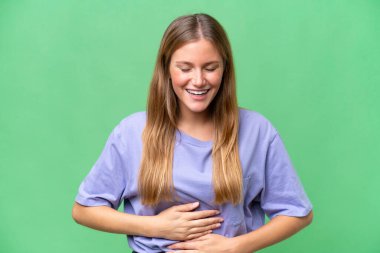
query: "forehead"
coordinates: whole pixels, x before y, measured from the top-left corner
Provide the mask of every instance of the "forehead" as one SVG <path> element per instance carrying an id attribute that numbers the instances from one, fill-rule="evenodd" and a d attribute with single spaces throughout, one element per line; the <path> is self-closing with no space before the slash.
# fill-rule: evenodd
<path id="1" fill-rule="evenodd" d="M 210 41 L 203 39 L 186 43 L 175 50 L 172 56 L 172 62 L 179 61 L 183 61 L 195 63 L 209 61 L 222 61 L 222 57 L 216 47 Z"/>

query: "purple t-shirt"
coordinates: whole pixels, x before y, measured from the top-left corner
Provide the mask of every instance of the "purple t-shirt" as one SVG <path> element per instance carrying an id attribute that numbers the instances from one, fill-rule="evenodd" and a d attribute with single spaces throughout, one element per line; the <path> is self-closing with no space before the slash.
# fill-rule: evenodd
<path id="1" fill-rule="evenodd" d="M 265 214 L 272 218 L 279 215 L 302 217 L 307 215 L 312 209 L 311 204 L 293 167 L 283 143 L 278 133 L 268 120 L 257 112 L 239 109 L 239 153 L 243 172 L 244 200 L 238 205 L 229 204 L 217 205 L 213 204 L 214 196 L 212 184 L 212 142 L 199 140 L 179 131 L 176 132 L 176 139 L 173 162 L 173 177 L 174 187 L 179 200 L 174 202 L 162 202 L 155 208 L 143 206 L 137 191 L 138 172 L 142 155 L 142 132 L 145 126 L 146 118 L 146 112 L 140 112 L 130 115 L 119 123 L 111 134 L 98 160 L 80 186 L 76 201 L 85 206 L 108 206 L 117 209 L 124 200 L 124 211 L 131 214 L 142 215 L 154 215 L 171 206 L 181 204 L 199 201 L 201 206 L 196 210 L 219 209 L 224 220 L 221 227 L 212 232 L 228 237 L 232 237 L 247 233 L 258 228 L 264 224 Z M 169 251 L 166 247 L 176 241 L 159 238 L 151 238 L 139 236 L 128 236 L 129 246 L 137 252 L 161 252 Z"/>

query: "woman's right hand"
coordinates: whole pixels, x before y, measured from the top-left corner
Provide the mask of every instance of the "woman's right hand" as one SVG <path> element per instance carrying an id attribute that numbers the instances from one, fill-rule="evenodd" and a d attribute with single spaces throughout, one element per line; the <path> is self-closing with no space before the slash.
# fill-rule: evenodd
<path id="1" fill-rule="evenodd" d="M 166 239 L 183 241 L 197 238 L 212 232 L 212 230 L 220 227 L 224 219 L 220 217 L 213 217 L 220 213 L 216 210 L 212 210 L 192 211 L 199 206 L 199 202 L 193 202 L 195 203 L 190 203 L 171 207 L 163 211 L 154 217 L 153 225 L 157 234 L 155 237 L 166 238 Z"/>

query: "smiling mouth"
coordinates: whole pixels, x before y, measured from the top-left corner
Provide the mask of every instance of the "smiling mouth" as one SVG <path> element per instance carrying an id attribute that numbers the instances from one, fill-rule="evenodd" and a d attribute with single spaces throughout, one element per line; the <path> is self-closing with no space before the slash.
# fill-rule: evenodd
<path id="1" fill-rule="evenodd" d="M 210 89 L 200 90 L 194 90 L 186 89 L 187 92 L 192 95 L 198 95 L 198 96 L 202 95 L 207 94 Z"/>

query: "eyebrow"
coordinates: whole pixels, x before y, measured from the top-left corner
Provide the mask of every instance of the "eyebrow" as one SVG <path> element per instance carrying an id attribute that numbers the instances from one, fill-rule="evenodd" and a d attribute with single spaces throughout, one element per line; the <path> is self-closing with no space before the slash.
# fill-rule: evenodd
<path id="1" fill-rule="evenodd" d="M 177 61 L 174 63 L 179 64 L 183 64 L 190 65 L 192 66 L 193 64 L 191 62 L 185 61 Z M 206 62 L 204 65 L 204 66 L 214 64 L 220 64 L 220 61 L 209 61 L 211 62 Z"/>

